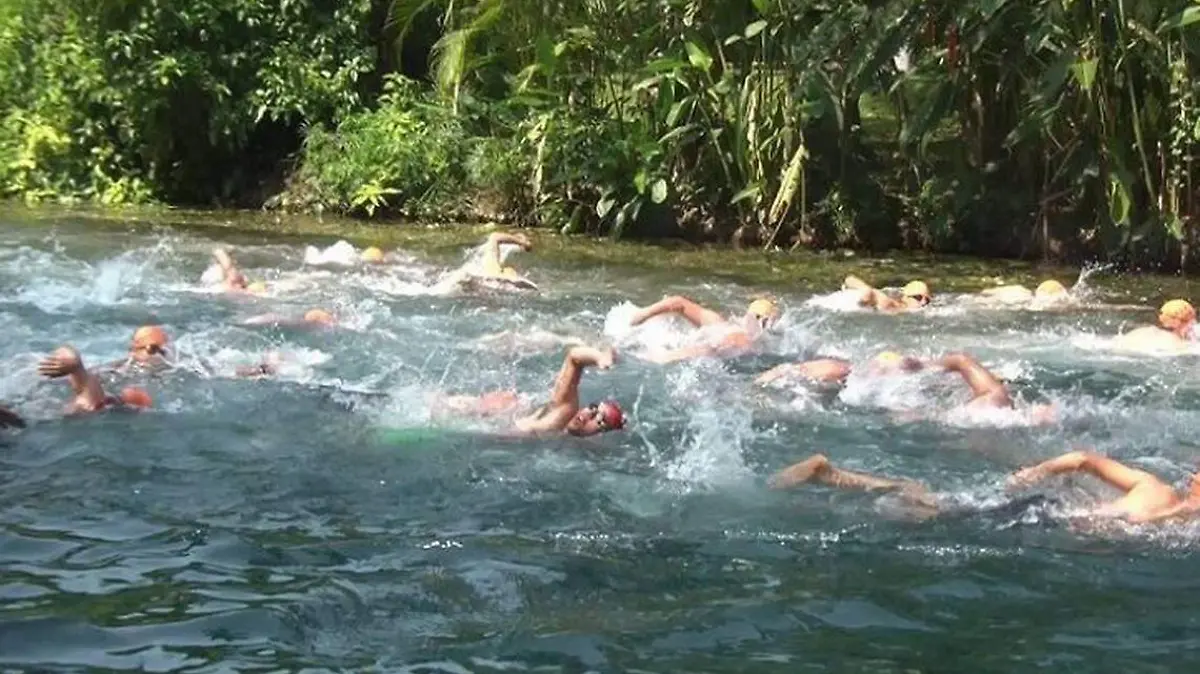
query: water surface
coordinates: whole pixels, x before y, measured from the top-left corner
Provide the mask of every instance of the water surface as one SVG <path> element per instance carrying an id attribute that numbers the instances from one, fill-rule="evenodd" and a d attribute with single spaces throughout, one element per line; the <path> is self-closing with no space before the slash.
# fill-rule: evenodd
<path id="1" fill-rule="evenodd" d="M 543 293 L 442 296 L 427 287 L 467 254 L 460 242 L 408 247 L 386 268 L 317 269 L 304 264 L 304 245 L 331 239 L 147 226 L 113 226 L 67 217 L 29 221 L 0 221 L 0 398 L 30 420 L 30 428 L 0 438 L 0 664 L 13 669 L 296 670 L 308 668 L 468 672 L 533 671 L 1089 671 L 1189 671 L 1200 662 L 1194 603 L 1200 592 L 1192 527 L 1083 531 L 1065 524 L 1056 506 L 1004 507 L 1003 479 L 1015 466 L 1087 445 L 1180 483 L 1195 465 L 1200 393 L 1192 375 L 1200 359 L 1136 357 L 1108 351 L 1106 337 L 1152 317 L 1150 310 L 1102 308 L 1055 312 L 979 309 L 946 292 L 926 315 L 887 317 L 831 309 L 820 288 L 798 284 L 744 285 L 690 268 L 641 268 L 588 253 L 522 254 L 511 259 L 543 287 Z M 934 376 L 838 393 L 754 390 L 753 375 L 781 361 L 821 354 L 863 359 L 884 347 L 925 356 L 965 348 L 1005 376 L 1023 403 L 1056 401 L 1063 419 L 1049 428 L 1030 427 L 1018 415 L 897 422 L 904 408 L 948 409 L 966 397 L 955 381 Z M 616 397 L 632 417 L 629 431 L 587 439 L 513 440 L 474 424 L 431 421 L 430 395 L 514 387 L 534 398 L 545 394 L 571 340 L 619 343 L 624 357 L 616 369 L 584 376 L 583 398 Z M 630 336 L 620 326 L 630 307 L 679 291 L 732 314 L 766 288 L 780 296 L 787 311 L 761 354 L 733 361 L 656 366 L 635 357 L 642 346 L 681 340 L 683 331 L 659 324 Z M 37 378 L 36 359 L 59 344 L 72 343 L 95 365 L 122 357 L 134 327 L 159 322 L 172 334 L 180 366 L 169 373 L 112 375 L 110 386 L 144 385 L 156 400 L 153 412 L 61 419 L 66 384 Z M 779 494 L 763 488 L 770 473 L 817 450 L 848 467 L 923 480 L 962 506 L 958 515 L 926 521 L 906 520 L 887 499 L 814 488 Z M 241 300 L 213 294 L 197 284 L 216 243 L 231 244 L 249 275 L 272 283 L 268 297 Z M 332 309 L 344 326 L 327 332 L 241 327 L 239 320 L 263 312 L 301 312 L 316 305 Z M 1101 279 L 1091 300 L 1123 305 L 1158 304 L 1154 280 Z M 277 379 L 242 380 L 231 374 L 269 351 L 279 352 L 286 363 Z M 1082 477 L 1049 486 L 1070 505 L 1107 492 Z M 863 268 L 900 280 L 909 270 L 865 264 Z"/>

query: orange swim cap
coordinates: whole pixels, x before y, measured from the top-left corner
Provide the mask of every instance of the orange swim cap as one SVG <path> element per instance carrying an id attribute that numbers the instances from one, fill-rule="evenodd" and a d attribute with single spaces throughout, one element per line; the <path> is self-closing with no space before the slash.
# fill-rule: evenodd
<path id="1" fill-rule="evenodd" d="M 121 391 L 120 399 L 122 403 L 128 406 L 145 409 L 152 407 L 152 399 L 146 391 L 140 388 L 134 387 L 128 387 Z"/>
<path id="2" fill-rule="evenodd" d="M 169 338 L 167 334 L 161 327 L 154 325 L 146 325 L 138 328 L 135 332 L 132 341 L 132 348 L 135 350 L 143 350 L 152 347 L 156 347 L 161 350 L 168 344 Z"/>
<path id="3" fill-rule="evenodd" d="M 367 262 L 374 263 L 382 262 L 384 258 L 384 253 L 380 248 L 372 246 L 364 250 L 361 255 L 362 260 Z"/>
<path id="4" fill-rule="evenodd" d="M 931 297 L 930 289 L 926 283 L 922 281 L 916 280 L 905 285 L 901 292 L 902 296 L 907 297 Z"/>
<path id="5" fill-rule="evenodd" d="M 1067 289 L 1061 283 L 1056 280 L 1051 279 L 1042 282 L 1034 291 L 1035 297 L 1055 297 L 1067 294 Z"/>
<path id="6" fill-rule="evenodd" d="M 904 358 L 898 353 L 891 351 L 885 351 L 878 354 L 875 358 L 875 362 L 881 365 L 891 365 L 900 363 Z"/>
<path id="7" fill-rule="evenodd" d="M 307 322 L 314 322 L 328 325 L 334 323 L 334 319 L 332 315 L 326 311 L 321 309 L 313 309 L 306 312 L 303 319 Z"/>
<path id="8" fill-rule="evenodd" d="M 1174 329 L 1196 320 L 1196 312 L 1193 306 L 1185 300 L 1179 299 L 1174 299 L 1168 301 L 1162 305 L 1159 311 L 1159 323 L 1165 328 L 1170 329 Z"/>

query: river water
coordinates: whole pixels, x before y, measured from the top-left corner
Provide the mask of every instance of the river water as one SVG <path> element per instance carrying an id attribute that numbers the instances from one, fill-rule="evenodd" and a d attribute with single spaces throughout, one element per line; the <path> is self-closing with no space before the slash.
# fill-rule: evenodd
<path id="1" fill-rule="evenodd" d="M 28 429 L 0 434 L 0 666 L 11 669 L 196 671 L 334 669 L 437 672 L 582 671 L 644 672 L 1191 671 L 1200 663 L 1196 527 L 1074 527 L 1069 509 L 1107 491 L 1083 477 L 1047 485 L 1061 500 L 1010 505 L 1002 481 L 1014 468 L 1082 444 L 1181 483 L 1195 466 L 1200 410 L 1195 355 L 1169 359 L 1114 353 L 1106 338 L 1153 317 L 1153 311 L 1101 305 L 1158 304 L 1162 296 L 1094 289 L 1086 307 L 1064 312 L 985 309 L 945 292 L 921 315 L 886 317 L 847 310 L 817 288 L 774 289 L 786 311 L 760 354 L 732 361 L 655 365 L 636 358 L 641 348 L 679 341 L 684 331 L 658 323 L 632 333 L 622 324 L 632 307 L 678 291 L 734 314 L 759 290 L 704 275 L 584 262 L 540 261 L 537 250 L 508 258 L 543 287 L 539 294 L 443 295 L 430 289 L 441 273 L 463 262 L 467 249 L 397 251 L 385 267 L 320 268 L 305 264 L 305 240 L 210 230 L 106 227 L 62 218 L 0 223 L 0 400 L 27 417 Z M 946 410 L 966 398 L 961 383 L 937 375 L 842 391 L 756 390 L 750 380 L 773 364 L 820 354 L 863 359 L 884 348 L 924 355 L 967 349 L 1004 377 L 1022 403 L 1056 402 L 1062 419 L 1049 427 L 1030 426 L 1020 413 L 970 417 L 947 412 L 905 422 L 905 409 Z M 616 397 L 631 417 L 628 430 L 592 438 L 514 439 L 474 423 L 433 420 L 428 401 L 437 392 L 469 393 L 512 386 L 534 398 L 545 394 L 570 341 L 619 344 L 618 367 L 583 377 L 583 398 Z M 76 345 L 90 365 L 122 358 L 135 327 L 158 322 L 170 332 L 178 367 L 166 372 L 109 376 L 109 386 L 139 385 L 155 398 L 153 411 L 62 419 L 66 383 L 38 379 L 36 360 L 62 342 Z M 914 522 L 885 498 L 813 487 L 774 493 L 763 484 L 770 473 L 819 450 L 846 467 L 923 480 L 960 506 L 954 516 Z M 198 284 L 217 243 L 230 245 L 249 276 L 270 283 L 268 296 L 248 299 L 218 295 Z M 339 315 L 340 327 L 321 331 L 241 326 L 241 319 L 264 312 L 298 313 L 319 305 Z M 281 359 L 278 377 L 246 381 L 232 374 L 270 350 Z"/>

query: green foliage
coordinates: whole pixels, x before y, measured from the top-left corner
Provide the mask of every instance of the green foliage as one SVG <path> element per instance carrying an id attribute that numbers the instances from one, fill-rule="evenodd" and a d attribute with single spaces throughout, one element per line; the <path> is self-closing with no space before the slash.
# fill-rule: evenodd
<path id="1" fill-rule="evenodd" d="M 417 216 L 446 207 L 460 194 L 466 177 L 465 166 L 469 148 L 461 122 L 445 107 L 431 103 L 410 80 L 397 76 L 388 78 L 378 110 L 348 115 L 334 132 L 321 127 L 311 128 L 304 144 L 301 164 L 289 188 L 279 199 L 284 208 L 330 210 L 371 215 L 381 211 L 392 211 Z M 475 164 L 482 171 L 487 165 Z"/>
<path id="2" fill-rule="evenodd" d="M 4 120 L 0 127 L 0 192 L 30 198 L 86 198 L 109 202 L 144 200 L 152 194 L 171 200 L 199 201 L 235 196 L 240 187 L 258 178 L 297 143 L 302 124 L 330 121 L 360 106 L 359 78 L 374 66 L 362 28 L 371 7 L 369 0 L 306 3 L 293 0 L 143 0 L 131 2 L 120 0 L 26 0 L 12 4 L 0 18 L 0 90 Z"/>

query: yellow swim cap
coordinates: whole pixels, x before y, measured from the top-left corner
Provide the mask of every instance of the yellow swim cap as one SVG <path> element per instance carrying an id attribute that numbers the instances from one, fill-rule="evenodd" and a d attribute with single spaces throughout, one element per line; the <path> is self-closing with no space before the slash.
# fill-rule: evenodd
<path id="1" fill-rule="evenodd" d="M 510 266 L 506 266 L 501 269 L 500 275 L 507 278 L 512 279 L 519 278 L 520 274 L 516 269 Z"/>
<path id="2" fill-rule="evenodd" d="M 262 281 L 256 281 L 246 286 L 246 291 L 253 293 L 263 293 L 267 292 L 267 285 Z"/>
<path id="3" fill-rule="evenodd" d="M 888 365 L 900 363 L 903 359 L 903 358 L 900 354 L 893 351 L 885 351 L 878 354 L 875 358 L 875 362 L 882 365 Z"/>
<path id="4" fill-rule="evenodd" d="M 384 258 L 384 253 L 380 248 L 372 246 L 367 248 L 362 252 L 361 257 L 363 261 L 374 263 L 382 262 Z"/>
<path id="5" fill-rule="evenodd" d="M 778 315 L 779 311 L 778 307 L 774 302 L 769 299 L 764 298 L 760 298 L 751 302 L 748 307 L 747 312 L 761 318 L 772 318 Z"/>
<path id="6" fill-rule="evenodd" d="M 1196 312 L 1193 306 L 1185 300 L 1179 299 L 1173 299 L 1163 304 L 1159 311 L 1159 323 L 1165 328 L 1174 329 L 1188 323 L 1193 322 L 1196 318 Z"/>
<path id="7" fill-rule="evenodd" d="M 922 281 L 916 280 L 909 283 L 904 286 L 901 292 L 902 296 L 907 297 L 932 297 L 928 285 Z"/>
<path id="8" fill-rule="evenodd" d="M 1064 295 L 1068 293 L 1067 289 L 1057 280 L 1050 279 L 1042 282 L 1034 291 L 1035 296 L 1040 297 L 1050 297 Z"/>

